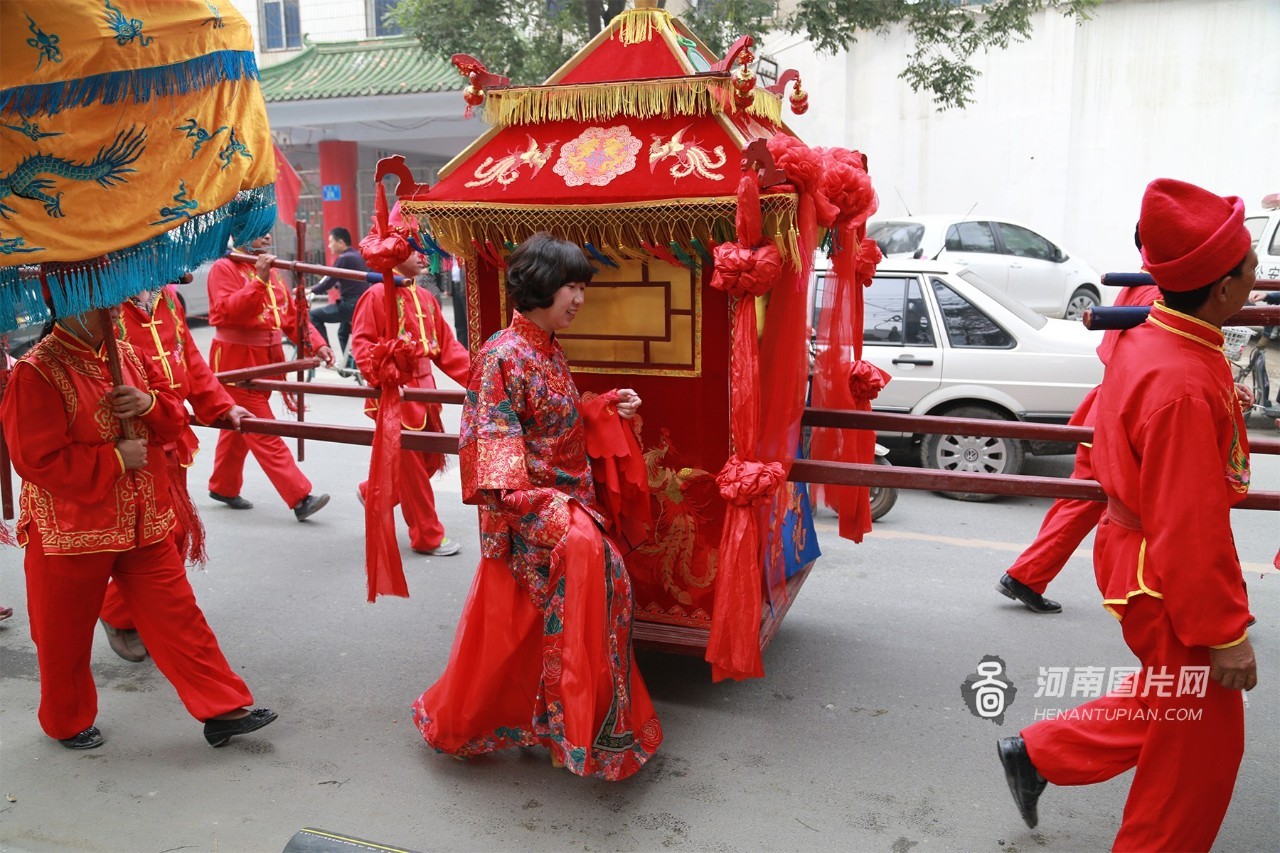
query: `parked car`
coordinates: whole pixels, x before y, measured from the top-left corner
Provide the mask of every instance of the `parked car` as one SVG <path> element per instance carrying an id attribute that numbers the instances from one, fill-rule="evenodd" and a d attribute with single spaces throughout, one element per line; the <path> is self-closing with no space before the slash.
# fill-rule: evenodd
<path id="1" fill-rule="evenodd" d="M 209 301 L 207 283 L 207 278 L 213 262 L 209 260 L 192 272 L 193 279 L 190 283 L 177 285 L 176 289 L 188 319 L 207 320 L 209 312 Z"/>
<path id="2" fill-rule="evenodd" d="M 1280 193 L 1269 195 L 1263 198 L 1263 211 L 1247 214 L 1245 222 L 1258 255 L 1257 277 L 1261 279 L 1280 280 Z"/>
<path id="3" fill-rule="evenodd" d="M 1063 424 L 1102 377 L 1103 367 L 1095 351 L 1102 333 L 1086 330 L 1080 322 L 1044 317 L 992 287 L 971 270 L 948 263 L 907 260 L 882 262 L 871 285 L 864 290 L 864 358 L 888 372 L 892 379 L 873 402 L 874 410 L 886 412 Z M 898 434 L 879 432 L 878 441 L 912 448 L 926 468 L 1016 475 L 1022 469 L 1026 453 L 1071 453 L 1070 444 L 950 435 Z M 819 304 L 827 270 L 820 268 L 815 275 L 815 305 Z M 962 500 L 989 500 L 994 496 L 965 493 L 946 493 Z"/>
<path id="4" fill-rule="evenodd" d="M 874 221 L 869 224 L 868 235 L 876 241 L 886 258 L 908 258 L 946 261 L 967 266 L 993 287 L 1045 316 L 1074 320 L 1081 319 L 1085 310 L 1102 302 L 1101 277 L 1094 269 L 1047 238 L 1025 226 L 1006 220 L 972 219 L 956 216 L 921 216 Z"/>

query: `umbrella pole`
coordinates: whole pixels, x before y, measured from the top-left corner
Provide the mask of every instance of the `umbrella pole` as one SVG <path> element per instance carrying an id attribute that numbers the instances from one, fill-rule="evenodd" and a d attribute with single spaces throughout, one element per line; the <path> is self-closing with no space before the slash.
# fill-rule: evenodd
<path id="1" fill-rule="evenodd" d="M 98 311 L 106 350 L 108 365 L 114 386 L 120 386 L 124 384 L 120 362 L 118 343 L 109 309 L 99 307 Z M 119 418 L 125 439 L 138 438 L 131 418 L 126 418 Z"/>
<path id="2" fill-rule="evenodd" d="M 309 304 L 306 293 L 304 274 L 295 267 L 293 271 L 295 288 L 295 306 L 297 318 L 296 340 L 300 358 L 309 352 L 306 344 L 309 340 Z M 294 224 L 296 235 L 295 259 L 305 258 L 306 221 L 296 218 Z M 303 392 L 297 394 L 297 422 L 305 422 L 305 408 Z M 299 462 L 306 460 L 304 440 L 300 435 L 297 439 L 296 457 Z M 304 371 L 300 369 L 297 373 L 297 379 L 300 384 L 305 381 Z"/>

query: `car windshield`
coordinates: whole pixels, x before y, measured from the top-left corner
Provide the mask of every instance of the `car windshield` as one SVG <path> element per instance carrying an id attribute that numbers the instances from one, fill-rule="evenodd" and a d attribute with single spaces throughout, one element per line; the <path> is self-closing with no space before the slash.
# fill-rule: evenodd
<path id="1" fill-rule="evenodd" d="M 909 255 L 914 253 L 920 248 L 925 231 L 924 226 L 918 223 L 898 221 L 884 221 L 870 224 L 866 235 L 876 242 L 883 254 L 887 256 L 905 254 Z"/>
<path id="2" fill-rule="evenodd" d="M 1046 318 L 994 288 L 973 271 L 968 269 L 959 270 L 958 275 L 984 294 L 999 303 L 1020 319 L 1035 329 L 1042 329 L 1048 323 Z"/>

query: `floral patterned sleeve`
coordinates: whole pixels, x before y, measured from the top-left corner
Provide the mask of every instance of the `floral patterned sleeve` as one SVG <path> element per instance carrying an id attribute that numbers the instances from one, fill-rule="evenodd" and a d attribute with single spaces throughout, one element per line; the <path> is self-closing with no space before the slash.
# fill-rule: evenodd
<path id="1" fill-rule="evenodd" d="M 531 481 L 526 456 L 528 451 L 526 428 L 537 429 L 538 394 L 532 392 L 537 384 L 528 381 L 533 364 L 497 347 L 488 348 L 480 355 L 481 363 L 473 370 L 463 410 L 459 450 L 464 502 L 486 509 L 497 518 L 485 519 L 482 512 L 482 528 L 491 527 L 495 520 L 527 542 L 547 549 L 555 546 L 569 529 L 569 496 L 554 487 L 538 487 Z M 482 534 L 495 534 L 500 531 L 482 529 Z"/>

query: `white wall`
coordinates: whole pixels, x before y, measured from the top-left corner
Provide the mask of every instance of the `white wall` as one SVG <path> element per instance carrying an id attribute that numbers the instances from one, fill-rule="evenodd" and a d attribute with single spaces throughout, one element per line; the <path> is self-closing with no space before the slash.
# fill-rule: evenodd
<path id="1" fill-rule="evenodd" d="M 319 43 L 356 40 L 372 37 L 366 18 L 368 4 L 363 0 L 300 0 L 299 7 L 300 21 L 302 33 L 312 41 Z M 249 22 L 253 32 L 255 48 L 258 52 L 259 66 L 265 68 L 296 55 L 298 51 L 274 51 L 262 54 L 260 36 L 261 19 L 260 14 L 261 0 L 232 0 L 232 4 Z"/>
<path id="2" fill-rule="evenodd" d="M 916 95 L 898 76 L 909 48 L 900 30 L 862 40 L 847 54 L 823 58 L 789 35 L 767 40 L 763 52 L 800 71 L 811 100 L 810 113 L 787 121 L 810 145 L 845 145 L 867 152 L 883 215 L 965 213 L 999 215 L 1023 221 L 1060 241 L 1102 271 L 1135 267 L 1132 234 L 1144 185 L 1154 177 L 1169 176 L 1199 183 L 1219 193 L 1241 195 L 1252 209 L 1264 194 L 1280 191 L 1280 3 L 1276 0 L 1112 0 L 1095 9 L 1093 19 L 1078 26 L 1052 11 L 1039 15 L 1031 40 L 979 59 L 980 77 L 972 107 L 939 113 L 925 94 Z"/>

